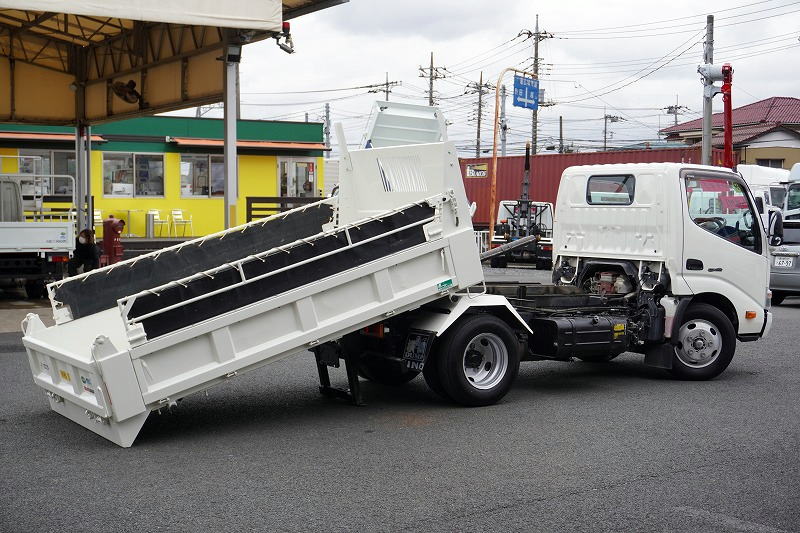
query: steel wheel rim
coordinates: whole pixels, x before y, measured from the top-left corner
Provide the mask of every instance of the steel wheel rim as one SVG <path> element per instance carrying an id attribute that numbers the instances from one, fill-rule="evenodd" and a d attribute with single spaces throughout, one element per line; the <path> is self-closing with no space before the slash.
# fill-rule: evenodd
<path id="1" fill-rule="evenodd" d="M 684 365 L 693 368 L 704 368 L 715 362 L 721 353 L 722 345 L 722 338 L 719 329 L 712 323 L 703 319 L 695 319 L 687 322 L 681 326 L 678 336 L 679 343 L 675 348 L 676 355 Z"/>
<path id="2" fill-rule="evenodd" d="M 504 377 L 508 367 L 509 357 L 507 347 L 500 337 L 493 333 L 480 333 L 471 339 L 467 344 L 462 358 L 463 370 L 468 383 L 473 387 L 480 390 L 486 390 L 495 387 Z"/>

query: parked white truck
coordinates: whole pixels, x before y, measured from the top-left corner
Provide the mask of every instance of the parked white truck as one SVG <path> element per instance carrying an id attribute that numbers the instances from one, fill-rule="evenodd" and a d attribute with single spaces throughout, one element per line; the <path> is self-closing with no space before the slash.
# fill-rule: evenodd
<path id="1" fill-rule="evenodd" d="M 41 298 L 46 296 L 45 283 L 63 278 L 67 272 L 67 264 L 74 250 L 75 244 L 75 227 L 74 214 L 71 208 L 57 217 L 43 214 L 41 207 L 41 195 L 37 194 L 30 195 L 27 199 L 22 195 L 21 182 L 25 179 L 31 180 L 31 176 L 13 175 L 0 175 L 0 279 L 24 282 L 26 294 L 29 298 Z M 32 220 L 26 219 L 26 209 L 32 214 Z"/>
<path id="2" fill-rule="evenodd" d="M 56 326 L 46 327 L 36 314 L 27 315 L 23 338 L 35 383 L 44 389 L 53 410 L 121 446 L 131 446 L 150 411 L 171 407 L 180 399 L 265 364 L 295 354 L 314 351 L 322 392 L 360 402 L 359 375 L 376 382 L 400 386 L 422 373 L 429 386 L 441 396 L 466 405 L 488 405 L 501 399 L 511 387 L 521 360 L 608 360 L 625 351 L 645 353 L 645 363 L 669 369 L 681 379 L 710 379 L 726 369 L 734 353 L 737 338 L 747 342 L 765 335 L 770 325 L 766 237 L 747 188 L 736 173 L 716 168 L 674 164 L 594 166 L 570 168 L 563 174 L 556 212 L 556 285 L 484 283 L 454 144 L 447 142 L 350 151 L 342 154 L 340 195 L 295 210 L 49 285 Z M 689 207 L 696 190 L 726 192 L 731 212 L 722 220 L 707 220 Z M 350 391 L 336 391 L 330 384 L 327 368 L 345 361 Z M 613 201 L 591 201 L 595 189 L 617 193 Z"/>

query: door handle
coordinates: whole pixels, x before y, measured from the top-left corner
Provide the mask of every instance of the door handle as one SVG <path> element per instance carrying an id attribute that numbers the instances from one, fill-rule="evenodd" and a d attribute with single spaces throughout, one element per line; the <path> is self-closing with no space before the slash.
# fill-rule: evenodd
<path id="1" fill-rule="evenodd" d="M 686 260 L 686 270 L 703 270 L 704 266 L 702 261 L 697 259 L 691 259 L 691 258 Z"/>

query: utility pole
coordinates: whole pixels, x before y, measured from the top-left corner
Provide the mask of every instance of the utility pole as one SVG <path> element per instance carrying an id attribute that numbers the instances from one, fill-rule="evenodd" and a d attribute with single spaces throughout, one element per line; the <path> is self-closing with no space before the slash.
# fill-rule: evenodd
<path id="1" fill-rule="evenodd" d="M 540 60 L 539 55 L 539 42 L 552 37 L 552 34 L 545 32 L 541 32 L 539 28 L 539 18 L 537 13 L 536 18 L 535 29 L 533 37 L 534 41 L 533 72 L 538 79 L 539 69 L 539 64 Z M 538 108 L 532 111 L 531 136 L 531 143 L 532 145 L 531 154 L 535 155 L 537 153 L 538 131 Z M 543 94 L 544 90 L 540 88 L 540 107 L 543 100 Z"/>
<path id="2" fill-rule="evenodd" d="M 481 70 L 479 81 L 478 83 L 471 83 L 467 85 L 467 89 L 474 89 L 474 92 L 478 95 L 476 120 L 477 120 L 476 144 L 475 155 L 476 158 L 480 157 L 481 143 L 481 129 L 483 109 L 483 97 L 487 89 L 494 88 L 489 84 L 483 82 L 483 74 Z"/>
<path id="3" fill-rule="evenodd" d="M 564 149 L 563 128 L 563 116 L 559 116 L 559 153 L 562 154 L 564 153 Z"/>
<path id="4" fill-rule="evenodd" d="M 609 121 L 613 123 L 617 122 L 624 119 L 621 117 L 612 115 L 604 114 L 604 119 L 603 142 L 603 151 L 607 151 L 607 141 L 608 131 L 607 127 Z"/>
<path id="5" fill-rule="evenodd" d="M 324 109 L 324 123 L 323 130 L 326 149 L 331 147 L 330 140 L 330 104 L 326 102 Z M 326 159 L 330 154 L 330 150 L 326 150 L 325 155 Z"/>
<path id="6" fill-rule="evenodd" d="M 433 52 L 431 52 L 430 61 L 430 65 L 427 69 L 421 66 L 419 68 L 419 77 L 427 78 L 429 79 L 428 102 L 429 106 L 434 106 L 434 81 L 446 77 L 446 70 L 442 67 L 434 67 Z"/>
<path id="7" fill-rule="evenodd" d="M 711 165 L 712 129 L 712 101 L 714 94 L 714 80 L 709 76 L 704 76 L 703 113 L 702 144 L 702 164 L 707 165 Z M 714 15 L 707 15 L 706 37 L 704 47 L 704 65 L 713 65 L 713 33 Z"/>
<path id="8" fill-rule="evenodd" d="M 507 156 L 507 132 L 508 126 L 506 118 L 506 89 L 505 85 L 502 85 L 500 91 L 501 89 L 501 113 L 500 117 L 501 143 L 501 156 Z"/>
<path id="9" fill-rule="evenodd" d="M 385 101 L 389 101 L 389 96 L 392 87 L 401 85 L 403 82 L 395 81 L 389 81 L 388 72 L 386 72 L 386 77 L 384 82 L 377 84 L 369 85 L 369 93 L 384 93 Z"/>
<path id="10" fill-rule="evenodd" d="M 675 105 L 671 105 L 664 108 L 667 114 L 674 115 L 674 125 L 677 126 L 678 124 L 678 115 L 682 113 L 680 111 L 688 109 L 684 106 L 680 106 L 678 102 L 678 95 L 676 95 L 676 101 Z"/>

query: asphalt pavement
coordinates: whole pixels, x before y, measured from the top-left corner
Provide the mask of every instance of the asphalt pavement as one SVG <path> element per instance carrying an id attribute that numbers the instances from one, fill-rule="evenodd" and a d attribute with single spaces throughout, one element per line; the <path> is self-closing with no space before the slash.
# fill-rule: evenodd
<path id="1" fill-rule="evenodd" d="M 237 377 L 206 392 L 187 397 L 176 409 L 151 415 L 132 449 L 122 449 L 49 410 L 43 391 L 34 386 L 18 333 L 0 333 L 0 532 L 63 531 L 554 531 L 775 532 L 800 530 L 800 362 L 797 355 L 800 297 L 775 308 L 775 326 L 768 339 L 741 345 L 728 371 L 710 382 L 675 382 L 660 370 L 643 367 L 639 356 L 626 354 L 607 364 L 524 362 L 514 388 L 500 404 L 482 408 L 462 408 L 439 399 L 420 378 L 399 389 L 363 382 L 366 406 L 356 407 L 319 396 L 312 356 L 294 357 Z M 506 275 L 539 279 L 544 272 L 486 272 L 489 279 Z M 343 372 L 333 370 L 337 383 L 344 385 Z"/>

